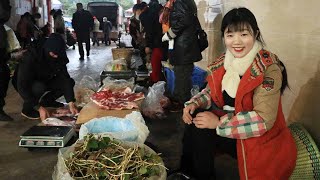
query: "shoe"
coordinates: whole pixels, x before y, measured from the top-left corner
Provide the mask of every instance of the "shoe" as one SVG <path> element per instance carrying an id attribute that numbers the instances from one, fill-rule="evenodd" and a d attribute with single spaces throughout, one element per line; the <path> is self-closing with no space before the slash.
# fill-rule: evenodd
<path id="1" fill-rule="evenodd" d="M 2 110 L 0 110 L 0 121 L 13 121 L 13 118 L 12 118 L 8 115 Z"/>
<path id="2" fill-rule="evenodd" d="M 90 55 L 90 52 L 87 52 L 87 57 L 91 56 Z"/>
<path id="3" fill-rule="evenodd" d="M 171 106 L 169 107 L 169 111 L 172 112 L 182 112 L 183 108 L 184 110 L 184 105 L 180 103 L 178 103 L 172 102 Z"/>
<path id="4" fill-rule="evenodd" d="M 82 56 L 78 59 L 80 60 L 84 60 L 84 57 Z"/>
<path id="5" fill-rule="evenodd" d="M 39 103 L 42 105 L 40 106 L 46 107 L 50 107 L 55 108 L 64 107 L 64 104 L 56 101 L 51 101 L 53 102 L 43 102 Z"/>
<path id="6" fill-rule="evenodd" d="M 26 118 L 33 120 L 37 120 L 40 119 L 40 115 L 39 112 L 33 109 L 29 110 L 22 109 L 21 115 L 25 117 Z"/>

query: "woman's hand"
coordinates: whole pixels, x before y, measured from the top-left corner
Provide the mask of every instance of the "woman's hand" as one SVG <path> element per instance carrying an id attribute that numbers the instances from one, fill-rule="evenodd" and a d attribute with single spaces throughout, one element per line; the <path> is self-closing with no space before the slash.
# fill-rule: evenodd
<path id="1" fill-rule="evenodd" d="M 219 118 L 213 113 L 209 111 L 204 111 L 206 112 L 201 112 L 197 114 L 195 118 L 193 118 L 193 122 L 197 128 L 204 129 L 202 128 L 212 129 L 216 129 L 216 126 L 217 128 L 219 122 Z"/>
<path id="2" fill-rule="evenodd" d="M 74 115 L 78 114 L 78 110 L 74 103 L 75 102 L 69 102 L 68 105 L 69 103 L 69 108 L 70 112 Z"/>
<path id="3" fill-rule="evenodd" d="M 190 104 L 183 109 L 183 114 L 182 118 L 185 123 L 190 125 L 192 123 L 192 119 L 193 119 L 191 115 L 193 114 L 197 107 L 196 104 L 192 103 Z"/>
<path id="4" fill-rule="evenodd" d="M 40 105 L 39 109 L 38 109 L 41 121 L 42 121 L 48 118 L 49 116 L 50 118 L 50 115 L 47 109 L 41 106 Z"/>

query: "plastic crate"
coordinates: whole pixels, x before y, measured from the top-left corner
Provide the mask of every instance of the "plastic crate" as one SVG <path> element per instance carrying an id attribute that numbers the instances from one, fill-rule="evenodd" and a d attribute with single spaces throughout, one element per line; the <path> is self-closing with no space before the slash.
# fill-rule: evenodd
<path id="1" fill-rule="evenodd" d="M 201 90 L 205 85 L 206 81 L 206 77 L 207 73 L 206 71 L 196 66 L 195 65 L 192 75 L 192 85 L 197 85 Z M 166 87 L 168 92 L 172 94 L 173 94 L 175 81 L 175 76 L 173 70 L 167 67 L 164 67 L 164 72 L 166 79 Z"/>
<path id="2" fill-rule="evenodd" d="M 204 70 L 200 68 L 195 66 L 192 74 L 192 83 L 193 85 L 197 85 L 200 89 L 204 88 L 204 87 L 206 80 L 207 72 Z"/>
<path id="3" fill-rule="evenodd" d="M 173 70 L 169 68 L 165 67 L 164 68 L 164 72 L 166 79 L 166 87 L 167 91 L 171 94 L 173 94 L 174 86 L 175 82 L 175 78 Z"/>

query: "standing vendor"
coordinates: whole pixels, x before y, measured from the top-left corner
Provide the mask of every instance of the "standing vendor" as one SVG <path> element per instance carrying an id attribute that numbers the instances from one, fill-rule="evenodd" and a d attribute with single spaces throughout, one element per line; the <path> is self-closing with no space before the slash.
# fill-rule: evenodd
<path id="1" fill-rule="evenodd" d="M 17 51 L 14 53 L 11 52 L 13 51 L 21 48 L 19 43 L 12 29 L 5 25 L 5 23 L 9 20 L 11 12 L 11 8 L 9 0 L 1 0 L 0 3 L 0 121 L 12 121 L 13 119 L 8 115 L 4 112 L 5 100 L 8 88 L 8 84 L 10 80 L 10 70 L 7 64 L 8 60 L 12 58 L 18 58 L 22 55 L 23 51 Z"/>
<path id="2" fill-rule="evenodd" d="M 20 64 L 17 72 L 17 89 L 24 101 L 21 115 L 29 119 L 38 119 L 45 120 L 49 115 L 48 110 L 44 107 L 60 107 L 64 105 L 56 101 L 56 99 L 63 95 L 64 96 L 72 114 L 77 114 L 78 112 L 74 102 L 75 102 L 74 92 L 73 88 L 75 83 L 68 73 L 66 65 L 69 61 L 66 53 L 64 41 L 60 34 L 53 33 L 49 37 L 44 43 L 44 44 L 34 49 L 42 49 L 40 50 L 29 50 Z"/>

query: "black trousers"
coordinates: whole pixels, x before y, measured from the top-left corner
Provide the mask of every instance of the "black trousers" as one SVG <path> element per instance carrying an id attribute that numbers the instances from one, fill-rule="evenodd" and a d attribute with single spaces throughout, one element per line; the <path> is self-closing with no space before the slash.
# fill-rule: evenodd
<path id="1" fill-rule="evenodd" d="M 32 94 L 33 96 L 40 105 L 55 101 L 55 100 L 65 94 L 62 86 L 61 85 L 62 82 L 58 79 L 53 79 L 47 82 L 37 81 L 35 81 L 32 85 Z M 34 108 L 34 106 L 35 106 L 33 102 L 29 102 L 25 100 L 24 99 L 23 108 L 24 110 L 28 111 Z M 12 81 L 14 87 L 17 89 L 16 79 Z M 73 84 L 74 87 L 75 81 L 71 78 L 67 80 L 70 80 Z"/>
<path id="2" fill-rule="evenodd" d="M 5 63 L 0 63 L 0 110 L 3 110 L 3 108 L 5 104 L 5 98 L 7 94 L 8 86 L 8 84 L 10 80 L 10 71 L 8 65 Z"/>
<path id="3" fill-rule="evenodd" d="M 94 46 L 96 42 L 99 47 L 99 41 L 97 37 L 98 36 L 98 32 L 93 32 L 93 37 L 92 38 L 93 44 Z"/>
<path id="4" fill-rule="evenodd" d="M 110 35 L 109 37 L 110 33 L 109 32 L 105 32 L 104 35 L 105 46 L 106 45 L 110 45 L 111 44 Z"/>
<path id="5" fill-rule="evenodd" d="M 84 57 L 84 53 L 83 44 L 84 43 L 86 44 L 86 48 L 87 56 L 90 52 L 90 36 L 89 34 L 85 36 L 80 36 L 78 37 L 77 35 L 77 40 L 78 44 L 80 57 Z"/>
<path id="6" fill-rule="evenodd" d="M 192 124 L 190 125 L 186 125 L 185 128 L 183 140 L 183 149 L 180 164 L 181 171 L 186 174 L 199 180 L 215 180 L 214 157 L 218 150 L 228 154 L 232 156 L 233 158 L 237 158 L 236 147 L 236 140 L 222 137 L 217 135 L 215 130 L 211 129 L 199 129 Z M 196 114 L 197 112 L 193 113 Z"/>
<path id="7" fill-rule="evenodd" d="M 182 104 L 187 101 L 191 98 L 191 94 L 190 90 L 192 89 L 192 73 L 194 68 L 194 64 L 192 63 L 188 64 L 178 65 L 174 65 L 173 72 L 174 70 L 175 80 L 174 85 L 173 100 L 177 101 Z"/>

